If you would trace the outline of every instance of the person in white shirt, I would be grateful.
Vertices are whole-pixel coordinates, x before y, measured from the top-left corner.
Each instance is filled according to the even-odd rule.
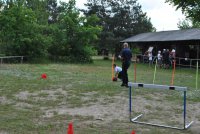
[[[115,78],[120,78],[118,79],[122,80],[122,68],[118,66],[115,64],[113,64],[113,66],[115,73]]]
[[[161,69],[162,63],[162,58],[161,51],[158,51],[157,57],[158,61],[158,65]]]
[[[150,52],[148,53],[149,61],[149,66],[152,65],[153,61],[153,57],[152,52]]]

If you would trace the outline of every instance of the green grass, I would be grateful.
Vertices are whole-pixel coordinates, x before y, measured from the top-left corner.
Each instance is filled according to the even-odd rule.
[[[137,125],[130,123],[128,117],[122,120],[120,119],[114,118],[108,122],[96,120],[92,115],[88,114],[84,115],[74,114],[70,114],[69,111],[63,111],[60,113],[56,109],[62,108],[66,110],[70,109],[75,110],[80,108],[89,107],[100,105],[106,107],[108,111],[111,105],[117,104],[117,100],[122,104],[118,104],[116,108],[123,107],[124,103],[128,104],[128,89],[120,87],[121,82],[111,82],[111,60],[95,60],[93,64],[4,64],[0,65],[0,132],[19,134],[36,133],[46,134],[47,133],[66,133],[68,122],[74,121],[75,134],[93,134],[97,133],[114,134],[125,134],[130,133],[133,129],[137,132],[152,134],[167,133],[183,133],[180,131],[175,131],[170,129],[166,129]],[[195,104],[199,102],[200,91],[195,91],[195,75],[196,71],[193,69],[187,69],[177,68],[175,75],[174,85],[181,86],[186,86],[190,88],[188,99],[189,99],[190,103]],[[168,101],[173,105],[180,102],[182,97],[180,93],[150,90],[144,89],[135,89],[134,93],[137,97],[141,97],[148,101],[163,102]],[[148,83],[152,83],[153,81],[154,67],[150,67],[146,64],[137,64],[137,82]],[[155,83],[158,84],[170,85],[171,81],[172,69],[157,69]],[[154,109],[158,111],[156,114],[162,116],[160,111],[164,111],[163,107],[156,106],[155,108],[147,103],[144,109],[150,110]],[[129,69],[129,81],[134,81],[134,67],[132,63]],[[180,113],[180,108],[172,107],[176,114]],[[41,74],[47,73],[47,79],[40,79]],[[184,133],[192,133],[192,131],[188,130],[183,132]],[[127,98],[124,102],[121,101],[122,97]],[[116,61],[117,65],[121,65],[120,61]],[[148,117],[144,120],[148,120],[154,117]],[[155,95],[157,99],[153,99]],[[82,112],[77,110],[76,112]]]

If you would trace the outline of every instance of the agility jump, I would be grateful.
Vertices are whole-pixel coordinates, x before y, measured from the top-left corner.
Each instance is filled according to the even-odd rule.
[[[172,86],[163,85],[151,84],[135,83],[130,82],[128,83],[129,89],[129,107],[130,117],[130,121],[134,123],[148,125],[160,127],[169,128],[175,129],[184,130],[188,128],[192,125],[193,121],[192,121],[188,124],[186,124],[186,93],[188,89],[186,88],[188,87]],[[183,126],[182,128],[173,126],[166,125],[156,124],[145,122],[141,122],[136,119],[140,118],[143,114],[141,114],[133,118],[131,117],[132,107],[132,87],[137,88],[141,88],[154,89],[169,90],[173,90],[180,91],[184,92],[183,101]]]

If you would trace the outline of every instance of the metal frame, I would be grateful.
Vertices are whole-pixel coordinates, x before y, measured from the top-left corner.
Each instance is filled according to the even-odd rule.
[[[193,121],[192,121],[188,124],[186,124],[186,95],[187,87],[171,86],[163,85],[151,84],[135,83],[130,82],[128,83],[129,89],[129,107],[130,121],[134,123],[148,125],[160,127],[169,128],[175,129],[184,130],[188,128],[192,125]],[[163,125],[159,124],[155,124],[151,123],[138,121],[137,119],[141,117],[144,114],[141,114],[133,118],[131,117],[132,107],[132,87],[137,88],[141,88],[154,89],[171,90],[183,91],[184,92],[183,101],[183,126],[182,128],[173,126]]]

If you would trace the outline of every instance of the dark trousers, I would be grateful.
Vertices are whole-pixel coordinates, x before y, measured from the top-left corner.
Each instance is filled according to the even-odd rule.
[[[129,61],[126,61],[122,62],[122,79],[123,83],[121,84],[128,85],[128,73],[127,72],[130,65],[130,62]]]
[[[123,71],[119,72],[118,77],[120,79],[122,79],[122,72]]]

